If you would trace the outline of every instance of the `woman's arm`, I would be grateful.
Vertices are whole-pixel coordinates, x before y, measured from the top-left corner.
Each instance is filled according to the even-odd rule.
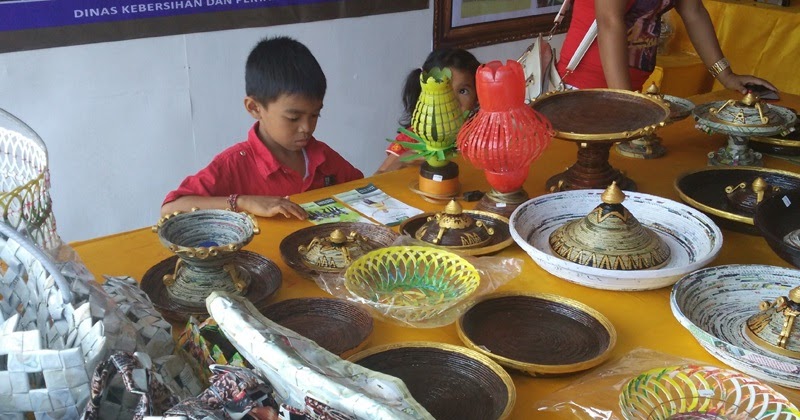
[[[718,41],[711,19],[701,0],[676,0],[676,10],[684,22],[689,38],[706,67],[710,68],[722,60],[724,56]],[[743,94],[747,92],[746,84],[752,84],[761,85],[771,90],[778,91],[775,87],[767,81],[750,75],[738,75],[728,66],[715,77],[728,89],[739,91]]]
[[[627,0],[595,0],[595,7],[598,30],[598,46],[605,79],[609,88],[632,90],[628,65],[628,56],[627,33],[624,18]]]

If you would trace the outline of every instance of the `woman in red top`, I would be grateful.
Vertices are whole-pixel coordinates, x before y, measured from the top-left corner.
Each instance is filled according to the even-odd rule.
[[[674,7],[683,20],[689,36],[702,61],[710,71],[726,88],[746,93],[746,84],[760,85],[774,91],[778,90],[767,81],[750,75],[739,75],[733,72],[719,45],[712,22],[701,0],[574,0],[572,18],[557,67],[560,75],[564,77],[567,65],[587,31],[596,18],[598,27],[597,40],[591,45],[573,73],[566,76],[565,83],[576,88],[601,88],[605,87],[632,90],[640,90],[654,68],[657,45],[661,29],[660,20],[661,15]]]
[[[402,99],[404,107],[404,113],[398,123],[403,127],[409,127],[412,114],[421,93],[420,80],[421,71],[429,71],[435,67],[443,68],[447,67],[451,70],[452,76],[451,85],[463,111],[473,111],[478,104],[475,86],[475,74],[480,63],[470,52],[462,49],[445,48],[432,51],[428,56],[422,68],[415,69],[410,72],[405,81],[402,93]],[[399,158],[409,150],[393,142],[386,150],[387,157],[378,169],[375,174],[396,170],[406,165]],[[396,141],[415,142],[415,140],[401,133],[395,139]]]

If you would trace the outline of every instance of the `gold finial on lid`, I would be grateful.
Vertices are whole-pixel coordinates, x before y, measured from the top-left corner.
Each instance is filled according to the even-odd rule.
[[[604,203],[609,204],[619,204],[623,202],[626,197],[622,190],[617,186],[616,181],[613,181],[611,185],[602,193],[601,198]]]
[[[760,177],[758,177],[753,181],[752,186],[752,188],[754,192],[761,192],[765,190],[768,186],[768,185],[764,179]]]
[[[451,215],[458,215],[462,214],[462,206],[455,200],[451,200],[446,206],[444,210],[446,214]]]
[[[759,98],[751,92],[748,92],[744,97],[741,102],[745,105],[750,106],[752,106],[758,102],[759,102]]]
[[[336,229],[330,233],[330,239],[331,243],[336,244],[341,244],[345,243],[347,239],[343,232],[339,229]]]
[[[651,95],[655,95],[659,94],[660,91],[658,87],[654,81],[648,88],[647,87],[646,93]]]
[[[789,300],[795,303],[800,304],[800,286],[794,288],[789,291],[788,296]]]

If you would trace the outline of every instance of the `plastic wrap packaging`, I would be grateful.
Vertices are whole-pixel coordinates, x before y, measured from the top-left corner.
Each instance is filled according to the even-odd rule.
[[[276,403],[295,407],[305,407],[306,397],[310,397],[346,415],[361,419],[434,419],[413,397],[403,382],[391,376],[369,370],[354,363],[348,362],[325,350],[312,341],[266,318],[247,300],[220,292],[213,292],[206,300],[208,310],[226,336],[236,348],[272,386]]]
[[[428,266],[418,270],[425,274],[417,277],[458,277],[448,285],[436,291],[437,287],[444,283],[441,279],[435,280],[436,287],[412,287],[405,284],[400,287],[403,291],[384,291],[382,296],[379,291],[366,290],[359,295],[354,293],[345,286],[345,278],[347,271],[338,273],[317,273],[313,279],[321,289],[335,296],[367,307],[376,318],[407,327],[426,328],[435,328],[453,323],[480,297],[492,292],[509,281],[517,277],[522,271],[523,263],[521,259],[496,256],[473,257],[461,256],[461,261],[440,256],[457,253],[431,246],[421,246],[422,242],[407,236],[400,236],[390,247],[375,251],[392,253],[391,249],[396,249],[405,254],[384,256],[379,264],[364,264],[369,270],[379,265],[390,271],[396,267],[408,264],[410,260],[427,262]],[[479,278],[476,287],[470,289],[468,275],[473,266]],[[387,281],[398,273],[384,272],[379,276]],[[460,299],[446,299],[460,292],[467,297]],[[359,265],[358,259],[350,267]],[[457,286],[463,290],[451,290]]]
[[[685,365],[709,366],[711,364],[643,348],[637,348],[622,357],[576,379],[574,383],[548,395],[534,404],[538,412],[548,412],[548,418],[554,418],[589,420],[624,420],[620,407],[620,396],[622,389],[630,380],[651,369]],[[795,404],[800,403],[800,393],[796,390],[773,386],[776,391],[782,394]],[[775,417],[783,419],[787,417]]]

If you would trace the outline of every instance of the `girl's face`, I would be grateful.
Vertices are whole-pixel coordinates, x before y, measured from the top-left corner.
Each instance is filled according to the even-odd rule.
[[[451,68],[452,77],[451,86],[460,104],[462,111],[471,111],[476,107],[478,102],[476,89],[475,86],[475,75],[463,70]]]

